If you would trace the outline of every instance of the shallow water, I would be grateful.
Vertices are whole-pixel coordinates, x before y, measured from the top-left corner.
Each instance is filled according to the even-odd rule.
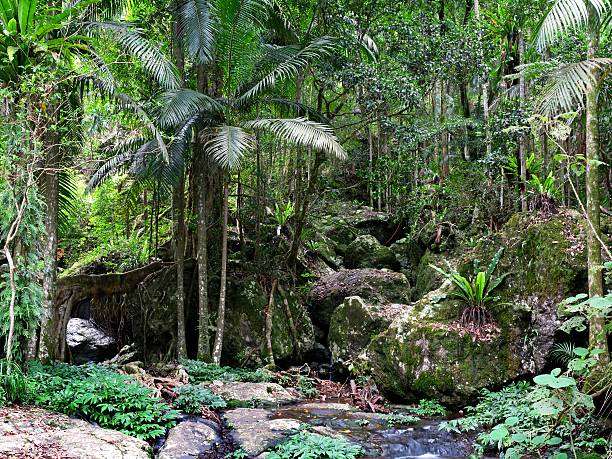
[[[417,424],[409,426],[391,427],[377,414],[358,412],[353,412],[325,406],[325,404],[306,404],[276,409],[272,417],[277,418],[292,418],[311,425],[327,428],[342,434],[350,440],[362,446],[368,458],[389,458],[456,459],[469,457],[471,441],[450,433],[439,431],[438,427],[443,418],[431,418],[423,419]]]

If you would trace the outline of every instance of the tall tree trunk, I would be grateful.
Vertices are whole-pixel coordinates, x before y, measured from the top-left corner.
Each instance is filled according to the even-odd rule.
[[[223,212],[222,235],[221,260],[221,266],[220,285],[218,311],[216,332],[213,353],[213,363],[220,365],[224,332],[225,318],[226,293],[227,283],[227,266],[228,216],[229,210],[228,206],[229,188],[229,184],[226,178],[223,184]]]
[[[184,174],[181,170],[179,182],[172,194],[174,217],[174,258],[176,265],[176,282],[177,344],[177,358],[182,359],[187,358],[187,352],[185,318],[185,301],[184,278],[184,264],[186,233],[185,216],[185,200],[184,196],[185,190]]]
[[[519,154],[520,176],[520,191],[521,211],[525,213],[528,209],[527,194],[527,179],[526,156],[526,149],[527,139],[526,134],[522,133],[519,140]],[[526,95],[526,83],[524,74],[521,72],[519,80],[519,96],[521,108],[524,107]],[[524,61],[525,47],[524,36],[524,32],[521,30],[518,35],[519,47],[519,63],[522,65]]]
[[[587,217],[589,221],[587,225],[588,284],[590,297],[603,296],[604,292],[603,281],[603,267],[600,222],[600,201],[599,150],[598,97],[599,86],[595,86],[587,93],[586,102],[586,177]],[[589,340],[591,346],[607,350],[607,339],[605,329],[605,317],[595,317],[590,321],[589,334]],[[592,59],[597,56],[599,44],[598,22],[595,14],[592,10],[588,33],[588,49],[587,58]],[[600,355],[600,360],[605,361],[610,360],[607,352]]]
[[[39,353],[39,359],[58,359],[59,344],[57,340],[57,325],[53,320],[53,314],[55,307],[57,276],[57,258],[58,236],[59,180],[60,150],[58,137],[55,132],[48,135],[48,148],[44,176],[44,196],[46,205],[45,226],[46,238],[43,253],[44,264],[43,273],[43,313],[41,327],[41,335]]]
[[[183,359],[187,358],[187,351],[185,317],[184,261],[185,257],[186,234],[185,213],[185,171],[183,167],[179,174],[179,181],[172,194],[173,223],[174,243],[174,260],[176,264],[176,292],[177,338],[176,349],[178,358]],[[184,83],[184,55],[182,45],[179,39],[176,20],[173,23],[172,54],[180,74],[181,81]],[[175,8],[179,8],[179,2],[175,0]]]
[[[482,87],[482,96],[483,116],[485,135],[486,156],[490,157],[492,150],[492,145],[491,134],[488,122],[489,122],[489,83],[487,70],[482,76],[483,80]],[[480,45],[480,61],[484,66],[484,54],[482,48],[484,44],[480,22],[481,17],[480,13],[479,0],[474,0],[473,4],[475,16],[478,23],[478,33]]]
[[[198,147],[196,153],[198,156],[196,165],[197,169],[196,177],[198,177],[197,190],[198,229],[197,236],[198,294],[198,309],[199,313],[198,336],[198,349],[197,356],[198,360],[209,360],[211,356],[210,349],[209,319],[208,276],[208,212],[206,187],[207,177],[207,161],[201,148],[199,148],[199,143],[195,143]]]
[[[464,159],[469,162],[470,158],[470,150],[469,142],[470,134],[469,136],[470,129],[468,126],[468,121],[470,117],[470,110],[468,92],[468,82],[462,81],[459,86],[460,97],[461,103],[465,126],[464,127]],[[466,10],[468,9],[466,6]]]

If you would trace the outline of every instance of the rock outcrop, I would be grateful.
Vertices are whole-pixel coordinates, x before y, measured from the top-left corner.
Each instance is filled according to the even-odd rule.
[[[73,318],[68,321],[66,333],[66,342],[70,351],[71,361],[75,364],[80,364],[88,362],[100,362],[105,360],[112,356],[116,353],[116,343],[115,339],[107,334],[102,330],[93,322],[89,320],[77,318]]]
[[[506,249],[497,267],[497,274],[508,273],[508,277],[493,294],[496,298],[491,307],[494,324],[480,329],[471,329],[458,319],[465,305],[447,295],[453,287],[447,282],[438,289],[429,293],[395,319],[387,330],[374,337],[360,358],[363,370],[369,372],[382,390],[389,394],[407,399],[424,396],[437,398],[451,404],[461,405],[472,400],[481,388],[500,385],[516,378],[541,371],[554,340],[554,334],[558,325],[556,306],[564,297],[586,290],[586,261],[584,247],[584,233],[581,219],[576,213],[564,212],[551,218],[518,213],[497,233],[485,238],[473,249],[466,249],[461,257],[451,262],[465,276],[472,270],[472,261],[478,259],[485,267],[500,247]]]
[[[381,269],[383,268],[395,270],[400,268],[400,264],[397,260],[394,253],[390,248],[383,245],[373,236],[368,234],[359,236],[348,245],[344,259],[346,268],[374,268]]]
[[[367,268],[363,269],[341,270],[321,278],[315,285],[310,294],[310,302],[311,316],[314,323],[327,333],[332,315],[336,308],[341,305],[346,297],[353,296],[360,296],[364,301],[374,305],[392,303],[404,303],[410,299],[410,284],[402,273]]]
[[[239,407],[263,406],[272,407],[295,403],[300,400],[300,395],[294,390],[285,388],[275,383],[234,382],[225,382],[218,381],[206,386],[207,388],[227,401],[230,406]]]
[[[0,408],[0,415],[3,420],[0,426],[0,457],[6,458],[19,457],[45,458],[58,457],[88,459],[114,459],[119,458],[142,459],[149,459],[152,455],[152,448],[145,441],[134,438],[117,431],[96,427],[82,420],[74,419],[62,414],[52,413],[42,409],[30,407],[19,407],[13,406],[9,408]]]

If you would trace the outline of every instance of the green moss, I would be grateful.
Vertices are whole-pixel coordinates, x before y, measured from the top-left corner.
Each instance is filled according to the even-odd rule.
[[[454,384],[452,376],[444,370],[433,370],[431,371],[425,371],[419,375],[412,385],[412,388],[422,394],[432,397],[448,391],[452,390]]]

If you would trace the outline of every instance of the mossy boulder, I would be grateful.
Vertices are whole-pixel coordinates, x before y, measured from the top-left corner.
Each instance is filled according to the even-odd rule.
[[[377,239],[381,244],[385,244],[393,238],[397,231],[397,226],[392,222],[389,214],[375,211],[368,207],[356,206],[349,204],[339,203],[325,208],[319,218],[315,218],[314,230],[332,240],[335,245],[335,251],[342,256],[347,252],[349,244],[359,236],[370,235]]]
[[[332,313],[328,337],[329,348],[332,356],[332,362],[335,366],[344,370],[364,349],[374,336],[387,329],[394,317],[410,306],[399,304],[372,304],[357,296],[344,298],[344,302]]]
[[[389,328],[373,338],[359,359],[363,370],[371,373],[380,388],[389,394],[403,398],[434,397],[451,404],[460,405],[471,402],[482,388],[496,386],[517,378],[534,374],[543,369],[558,325],[557,305],[563,298],[586,290],[586,264],[583,221],[577,213],[564,212],[553,216],[518,214],[512,217],[501,231],[482,239],[475,247],[456,252],[465,254],[450,261],[463,274],[471,273],[473,260],[478,259],[485,267],[500,248],[505,248],[495,273],[510,273],[494,294],[496,298],[490,310],[495,323],[487,330],[471,330],[458,321],[465,304],[449,297],[452,286],[445,280],[438,289],[426,294],[407,311],[395,319]]]
[[[385,270],[371,269],[357,269],[341,270],[330,274],[319,279],[311,291],[309,301],[310,314],[315,325],[326,332],[329,328],[331,317],[336,308],[341,305],[346,297],[353,296],[359,296],[369,303],[375,305],[391,303],[406,303],[410,298],[410,284],[404,274]]]
[[[389,247],[399,264],[401,272],[405,274],[413,284],[416,280],[416,271],[421,259],[425,252],[422,246],[420,245],[414,240],[410,238],[402,238],[395,242]]]
[[[359,236],[348,245],[344,259],[346,268],[375,268],[380,269],[385,268],[395,270],[400,268],[400,265],[391,249],[383,245],[372,235],[363,235]]]
[[[223,347],[223,360],[225,364],[238,366],[249,360],[254,364],[261,364],[265,355],[265,311],[270,297],[253,278],[237,279],[232,277],[228,285],[226,319]],[[284,290],[275,294],[272,310],[272,346],[275,359],[284,360],[289,360],[293,357],[310,350],[314,343],[314,337],[313,326],[306,308],[291,291]],[[290,321],[287,312],[287,306],[298,336],[293,336]]]
[[[417,300],[427,293],[437,288],[444,281],[444,277],[437,271],[430,266],[433,265],[446,269],[446,260],[452,265],[457,262],[447,253],[441,254],[427,250],[420,259],[415,269],[415,273],[414,286],[412,294],[414,299]]]

